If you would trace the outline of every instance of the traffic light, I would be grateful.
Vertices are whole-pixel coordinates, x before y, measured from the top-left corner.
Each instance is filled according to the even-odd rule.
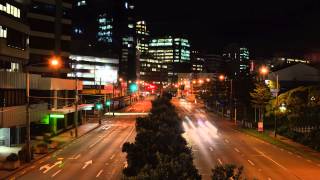
[[[132,83],[132,85],[131,83],[129,87],[130,91],[130,92],[134,92],[138,91],[138,85],[134,83]]]
[[[105,104],[108,108],[109,107],[111,106],[111,101],[109,100],[107,100]]]
[[[103,109],[103,107],[101,103],[97,103],[95,106],[96,109],[99,110]]]

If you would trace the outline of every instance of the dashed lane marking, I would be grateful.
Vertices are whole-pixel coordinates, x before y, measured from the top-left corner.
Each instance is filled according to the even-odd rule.
[[[54,177],[62,171],[62,169],[59,170],[52,175],[51,177],[53,178]]]
[[[236,152],[240,153],[239,149],[235,148],[234,149]]]
[[[252,164],[250,165],[255,166],[255,164],[250,160],[248,160],[249,164]]]
[[[115,156],[115,154],[114,154],[110,157],[111,161]]]
[[[221,160],[222,159],[217,158],[219,159],[217,159],[220,165],[222,165],[223,164]]]
[[[211,152],[213,152],[213,148],[211,147],[209,148]]]
[[[97,179],[101,174],[103,171],[104,170],[100,170],[96,176]]]

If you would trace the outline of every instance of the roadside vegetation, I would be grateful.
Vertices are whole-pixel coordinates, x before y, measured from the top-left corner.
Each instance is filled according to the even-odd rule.
[[[134,143],[125,143],[122,151],[127,153],[127,160],[128,166],[123,171],[126,179],[175,179],[179,180],[192,179],[196,180],[201,178],[198,171],[194,165],[191,148],[188,147],[186,140],[182,137],[183,129],[181,125],[181,121],[176,112],[174,107],[170,102],[169,98],[165,97],[161,97],[153,101],[150,115],[146,117],[137,119],[136,126],[137,135]]]

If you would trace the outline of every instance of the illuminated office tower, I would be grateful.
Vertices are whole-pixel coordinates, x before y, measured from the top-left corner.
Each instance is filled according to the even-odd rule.
[[[177,80],[177,74],[180,73],[185,73],[190,72],[191,69],[190,64],[190,44],[189,40],[182,38],[177,38],[169,36],[169,37],[162,38],[152,39],[149,44],[149,54],[154,58],[158,60],[161,60],[163,64],[167,65],[167,69],[166,69],[168,77],[168,82],[176,82]]]
[[[250,56],[248,48],[235,44],[231,44],[225,48],[223,52],[223,57],[228,58],[232,66],[232,76],[237,77],[241,77],[249,75],[250,69]]]
[[[149,36],[150,36],[148,30],[147,31],[147,26],[145,21],[139,21],[136,23],[136,27],[137,45],[137,51],[138,49],[142,57],[148,52],[148,50],[149,44],[148,46]]]

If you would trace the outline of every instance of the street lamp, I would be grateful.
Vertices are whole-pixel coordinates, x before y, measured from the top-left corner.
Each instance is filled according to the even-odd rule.
[[[219,78],[220,81],[224,81],[225,80],[225,76],[224,75],[220,75]]]
[[[30,69],[26,68],[26,105],[26,137],[26,147],[27,151],[26,156],[26,161],[29,162],[31,161],[31,150],[30,125],[31,121],[30,123],[30,77],[29,70]],[[49,59],[49,66],[55,69],[59,68],[61,66],[61,62],[60,58],[54,57],[53,57]],[[42,63],[37,63],[40,64],[44,64]],[[34,64],[32,65],[36,65],[38,64]]]
[[[264,66],[263,66],[259,69],[259,73],[263,76],[263,79],[265,79],[265,77],[269,72],[269,71],[268,67]]]

